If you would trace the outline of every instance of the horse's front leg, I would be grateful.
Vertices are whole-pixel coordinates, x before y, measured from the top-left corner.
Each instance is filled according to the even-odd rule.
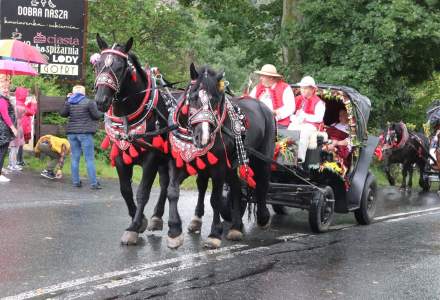
[[[169,178],[168,163],[161,163],[158,169],[159,175],[160,193],[157,204],[156,204],[152,218],[151,218],[147,229],[150,231],[159,231],[163,229],[163,222],[162,218],[164,213],[164,209],[167,196],[167,191],[169,183]]]
[[[407,183],[407,177],[409,169],[412,166],[408,163],[404,163],[402,166],[402,178],[401,189],[404,190],[406,189]]]
[[[180,186],[183,181],[189,176],[184,169],[176,169],[174,160],[170,160],[168,164],[169,165],[170,183],[168,187],[167,195],[169,203],[169,216],[168,225],[169,227],[167,244],[170,249],[176,249],[183,244],[183,240],[182,225],[179,213],[178,212],[178,202],[180,194]]]
[[[230,196],[232,204],[232,225],[226,237],[227,239],[235,241],[241,240],[243,237],[243,232],[242,234],[243,227],[241,209],[242,211],[241,198],[241,185],[240,180],[237,174],[236,170],[228,173],[227,182],[230,187]]]
[[[220,217],[220,210],[222,206],[221,204],[224,181],[224,174],[225,170],[217,169],[218,174],[217,172],[216,176],[212,177],[212,185],[213,187],[210,200],[213,211],[213,218],[211,227],[211,231],[207,240],[205,241],[204,246],[211,249],[219,248],[221,245],[221,239],[222,235],[223,227]]]
[[[197,204],[195,210],[195,215],[193,216],[191,221],[188,227],[188,231],[191,233],[199,233],[201,232],[202,222],[202,218],[204,214],[204,200],[208,184],[209,178],[208,176],[202,175],[198,175],[197,179],[196,180],[198,191],[198,199]]]
[[[411,164],[410,163],[408,170],[408,184],[407,189],[410,190],[412,189],[412,185],[413,177],[414,166]]]
[[[142,163],[142,178],[138,188],[136,197],[137,203],[137,208],[135,216],[132,222],[125,232],[125,240],[123,239],[123,243],[128,245],[137,243],[139,233],[145,231],[148,224],[147,220],[144,215],[144,209],[149,199],[151,188],[158,170],[157,158],[155,154],[148,154],[145,159]]]
[[[388,181],[391,187],[395,185],[395,179],[392,177],[391,172],[391,163],[385,162],[383,163],[385,164],[383,169]]]
[[[269,188],[270,173],[271,173],[269,164],[262,162],[257,162],[252,166],[255,174],[256,188],[255,195],[257,203],[257,225],[263,229],[267,229],[270,225],[270,213],[267,207],[266,202],[267,193]]]

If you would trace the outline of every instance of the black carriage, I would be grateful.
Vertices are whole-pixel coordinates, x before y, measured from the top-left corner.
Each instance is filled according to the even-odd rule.
[[[334,213],[346,213],[353,212],[358,223],[365,225],[372,221],[375,211],[377,183],[374,176],[369,169],[379,138],[374,136],[368,136],[367,125],[371,108],[370,100],[352,88],[348,87],[322,84],[318,86],[318,94],[326,104],[326,111],[323,122],[328,126],[338,121],[338,113],[341,108],[346,108],[349,118],[349,132],[351,143],[351,148],[346,165],[340,163],[335,155],[325,151],[328,138],[325,133],[317,134],[317,147],[313,149],[308,149],[305,161],[300,164],[296,164],[294,146],[299,139],[299,131],[279,130],[278,135],[278,148],[283,147],[284,153],[279,154],[272,168],[272,174],[267,203],[271,203],[276,213],[284,213],[285,206],[308,210],[311,229],[315,232],[323,232],[327,231],[332,221]],[[299,93],[299,87],[292,84],[295,94]]]
[[[429,191],[432,182],[440,182],[440,171],[439,167],[438,158],[440,158],[440,140],[439,142],[440,134],[440,100],[434,100],[428,108],[426,112],[427,116],[427,122],[428,123],[424,124],[425,133],[429,138],[429,146],[428,155],[426,155],[428,162],[425,166],[425,168],[421,175],[423,181],[426,187],[424,190]]]

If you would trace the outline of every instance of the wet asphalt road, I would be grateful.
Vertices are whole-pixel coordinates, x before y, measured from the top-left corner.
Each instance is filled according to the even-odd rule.
[[[224,240],[221,249],[210,251],[203,249],[202,244],[209,232],[211,213],[208,202],[201,235],[185,235],[185,245],[175,252],[166,247],[166,221],[163,232],[143,234],[138,246],[126,247],[119,244],[120,237],[129,223],[126,207],[120,195],[117,182],[105,180],[103,191],[92,191],[86,186],[80,189],[71,187],[66,179],[60,182],[51,182],[35,174],[27,172],[12,177],[14,182],[0,186],[0,297],[12,296],[11,299],[89,299],[122,298],[140,299],[151,298],[198,299],[426,299],[440,299],[439,263],[440,241],[440,200],[436,193],[420,195],[416,193],[404,197],[394,188],[381,189],[377,212],[378,222],[369,226],[356,226],[352,214],[337,216],[331,232],[315,236],[309,230],[306,212],[291,210],[289,216],[274,216],[270,230],[262,231],[245,218],[245,239],[237,244]],[[192,215],[196,199],[194,192],[184,191],[179,204],[182,220],[186,228]],[[146,216],[151,216],[153,201],[147,205]],[[155,200],[158,191],[154,190],[151,197]]]

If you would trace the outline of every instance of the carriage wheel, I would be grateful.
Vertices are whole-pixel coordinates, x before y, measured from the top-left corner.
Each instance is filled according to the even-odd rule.
[[[309,212],[309,223],[313,232],[320,233],[328,231],[329,227],[332,222],[334,214],[334,203],[335,203],[333,191],[331,187],[327,186],[323,188],[324,192],[318,191],[314,192],[312,201]]]
[[[280,215],[288,215],[287,210],[285,206],[276,204],[272,204],[272,207],[275,213],[275,214]]]
[[[369,172],[366,180],[361,199],[360,208],[354,211],[355,217],[359,225],[367,225],[371,223],[374,217],[375,212],[376,208],[376,204],[377,184],[374,175]]]

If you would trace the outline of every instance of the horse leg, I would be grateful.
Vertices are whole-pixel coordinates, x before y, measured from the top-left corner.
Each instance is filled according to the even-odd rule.
[[[269,186],[270,172],[270,165],[266,163],[260,161],[256,161],[253,168],[255,176],[256,186],[255,196],[257,203],[257,225],[263,229],[267,229],[270,225],[270,213],[266,205],[266,199]]]
[[[404,163],[402,167],[402,180],[401,189],[404,190],[406,189],[407,182],[406,181],[408,173],[408,163]]]
[[[169,227],[167,244],[170,249],[176,249],[183,244],[183,240],[182,225],[177,205],[180,194],[180,185],[188,176],[185,170],[176,168],[173,160],[170,160],[168,166],[169,164],[170,178],[170,183],[168,187],[167,194],[168,199],[169,203],[169,216],[168,225]]]
[[[149,199],[150,194],[152,185],[157,172],[158,165],[155,161],[157,155],[148,155],[146,160],[142,162],[142,178],[138,188],[136,196],[137,204],[137,208],[135,216],[132,222],[129,227],[126,231],[126,239],[122,242],[127,245],[134,244],[137,242],[138,235],[141,230],[145,231],[148,223],[144,215],[144,209]]]
[[[169,183],[169,177],[168,168],[167,164],[161,164],[158,169],[159,175],[160,193],[157,204],[154,209],[153,215],[151,218],[147,229],[150,231],[159,231],[163,229],[163,222],[162,218],[164,213],[164,209],[167,196],[167,190]]]
[[[208,176],[204,176],[198,175],[197,179],[196,180],[198,191],[198,199],[197,204],[195,210],[195,215],[193,216],[191,221],[188,227],[188,232],[197,234],[201,232],[202,222],[202,218],[204,214],[204,200],[208,184],[209,178]]]
[[[121,194],[125,201],[127,206],[129,215],[133,221],[133,219],[135,216],[137,208],[133,198],[132,180],[133,170],[133,165],[125,165],[121,158],[117,157],[115,162],[119,180]],[[121,242],[127,244],[127,236],[132,234],[127,234],[128,228],[124,233],[121,238]],[[132,240],[134,239],[129,239]]]
[[[225,169],[221,170],[217,170],[220,172],[216,176],[212,178],[212,184],[213,188],[210,200],[213,211],[213,218],[211,227],[211,231],[209,235],[207,240],[205,241],[204,246],[211,249],[219,248],[221,244],[221,239],[223,227],[220,217],[220,213],[224,180],[224,175]]]
[[[236,171],[234,170],[233,172],[229,172],[227,179],[227,183],[229,184],[230,188],[230,195],[232,202],[232,225],[226,237],[228,240],[237,241],[242,239],[243,235],[242,231],[243,227],[241,211],[241,183]]]
[[[409,164],[408,173],[408,184],[407,189],[410,190],[412,189],[412,185],[413,173],[414,169],[413,164]]]
[[[392,177],[391,172],[391,164],[389,163],[385,163],[384,170],[385,176],[386,174],[387,179],[389,182],[390,186],[394,186],[395,184],[395,179]]]

